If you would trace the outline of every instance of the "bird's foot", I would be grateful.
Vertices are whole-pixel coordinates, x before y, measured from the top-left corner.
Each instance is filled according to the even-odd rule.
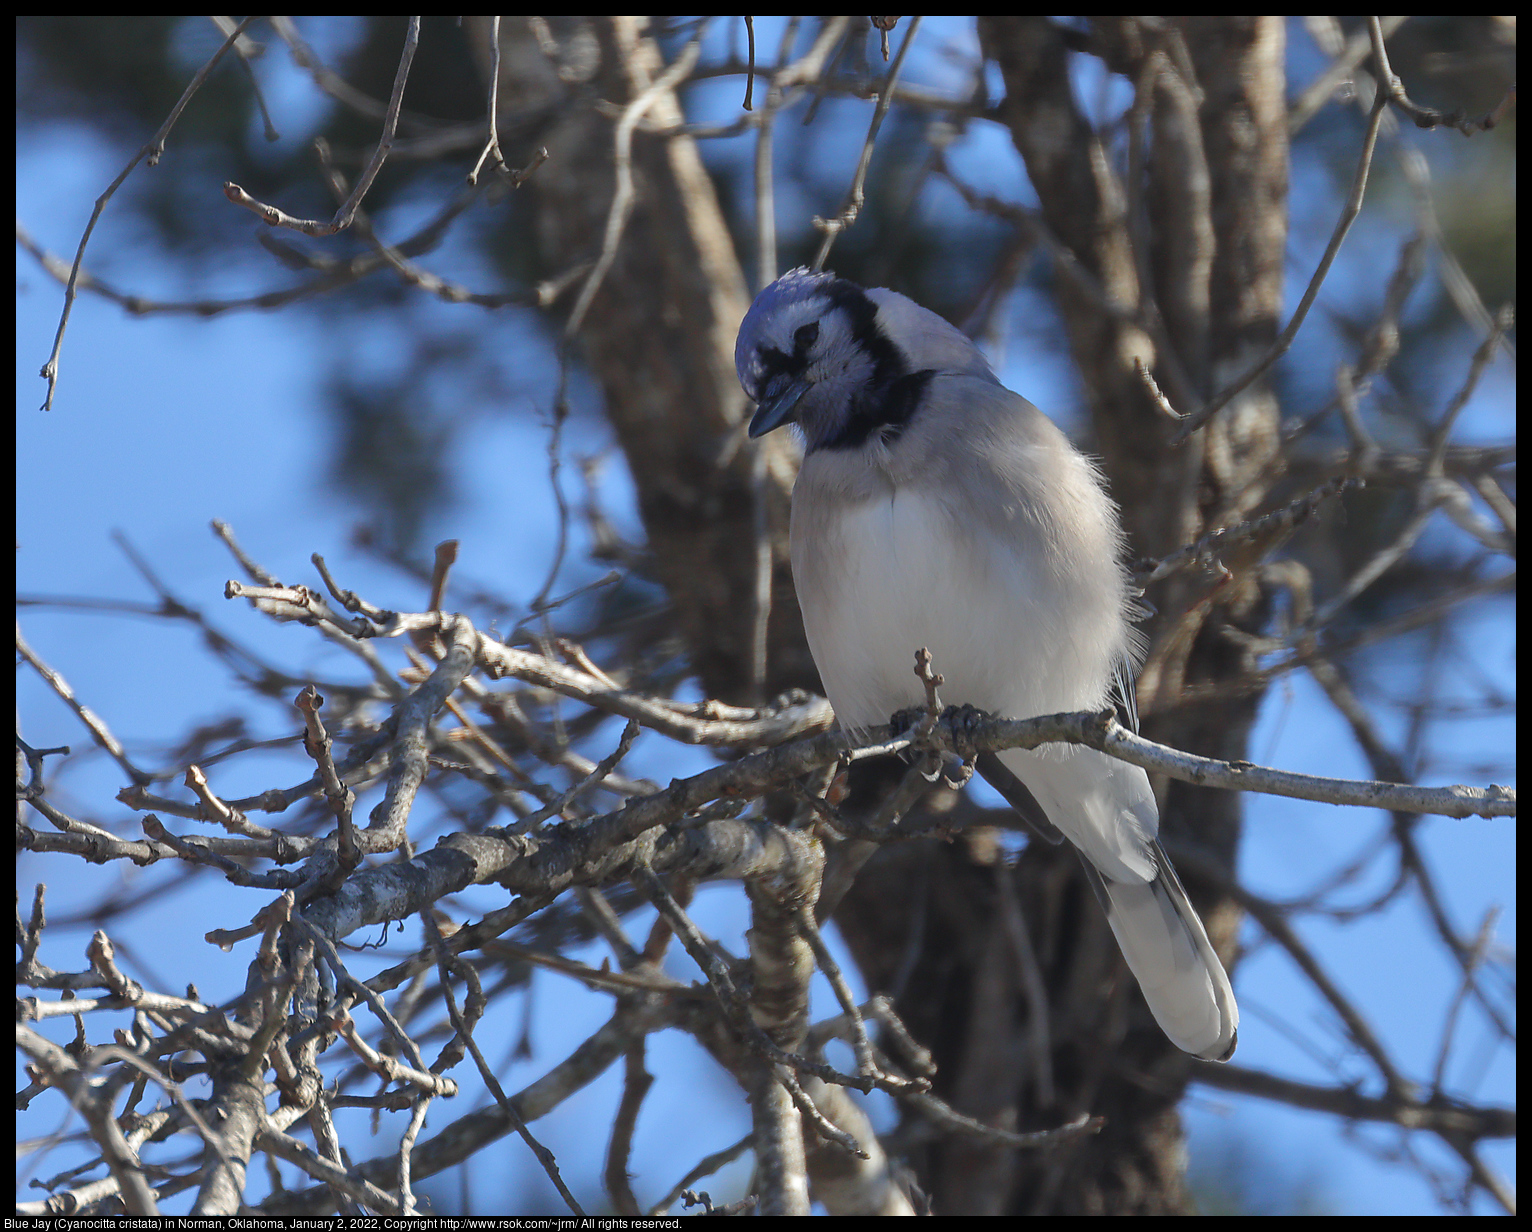
[[[922,772],[927,780],[933,782],[941,779],[954,789],[961,788],[973,774],[971,760],[946,750],[932,747],[921,738],[946,722],[947,718],[971,707],[949,707],[941,716],[935,716],[925,705],[904,708],[890,716],[889,725],[894,737],[913,735],[918,742],[899,754],[907,762],[913,763],[924,758]]]
[[[940,723],[947,731],[953,747],[959,756],[971,761],[977,752],[974,746],[974,740],[978,731],[994,717],[988,713],[970,704],[948,706],[940,715]]]

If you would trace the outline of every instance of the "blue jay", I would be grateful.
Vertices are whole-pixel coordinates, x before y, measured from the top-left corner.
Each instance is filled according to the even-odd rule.
[[[1104,707],[1116,685],[1131,698],[1134,600],[1120,558],[1123,540],[1115,509],[1093,464],[1034,406],[999,383],[978,348],[950,323],[899,294],[799,268],[762,290],[741,323],[735,361],[744,392],[759,405],[748,429],[752,438],[795,423],[807,447],[792,499],[791,560],[807,641],[840,725],[853,731],[884,723],[898,710],[924,703],[923,687],[912,671],[914,651],[929,647],[947,699],[1012,718]],[[1236,1045],[1238,1013],[1229,980],[1157,837],[1158,809],[1145,771],[1087,747],[1058,745],[1004,752],[978,767],[1022,813],[1074,846],[1156,1021],[1178,1047],[1207,1060],[1227,1060]]]

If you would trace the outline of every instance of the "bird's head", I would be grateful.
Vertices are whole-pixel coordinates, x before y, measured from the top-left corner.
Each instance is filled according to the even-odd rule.
[[[828,273],[798,267],[761,291],[743,320],[736,345],[736,366],[743,389],[759,406],[748,431],[755,438],[790,422],[799,425],[810,451],[823,448],[858,448],[875,435],[886,441],[897,437],[918,409],[928,380],[939,373],[956,373],[994,379],[982,355],[968,338],[939,316],[888,289],[867,289]]]

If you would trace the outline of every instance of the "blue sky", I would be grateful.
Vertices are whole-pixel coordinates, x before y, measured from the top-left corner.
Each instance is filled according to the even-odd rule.
[[[60,288],[18,249],[17,276],[17,593],[153,601],[110,535],[120,529],[182,599],[270,658],[322,673],[345,666],[304,629],[276,626],[221,593],[237,569],[207,528],[211,518],[228,520],[252,555],[289,581],[315,581],[308,554],[321,551],[346,585],[389,607],[423,607],[418,585],[349,546],[357,514],[323,471],[329,421],[320,409],[328,336],[308,313],[237,314],[215,319],[135,318],[88,294],[75,304],[54,412],[42,414],[38,369],[49,352],[61,302]],[[215,719],[243,698],[187,629],[120,615],[22,608],[25,636],[148,765],[191,723]],[[524,602],[542,582],[554,538],[542,421],[553,372],[535,328],[507,313],[506,338],[526,372],[526,415],[477,415],[474,434],[451,461],[458,504],[432,532],[462,539],[460,575]],[[1194,1087],[1186,1106],[1193,1163],[1239,1144],[1278,1185],[1315,1184],[1330,1208],[1349,1214],[1424,1214],[1441,1208],[1416,1169],[1387,1160],[1398,1140],[1374,1126],[1349,1133],[1331,1118]],[[1345,925],[1305,919],[1300,931],[1413,1076],[1430,1075],[1455,972],[1423,929],[1420,905],[1409,893],[1385,911]],[[1239,1064],[1316,1083],[1372,1075],[1351,1058],[1303,976],[1248,924],[1236,984],[1243,1012]],[[633,1168],[641,1200],[658,1197],[695,1161],[748,1129],[743,1102],[690,1041],[672,1032],[654,1038],[649,1067],[660,1077],[646,1109]],[[238,927],[268,896],[208,878],[153,899],[118,939],[129,973],[168,992],[193,977],[207,1000],[231,996],[243,985],[249,946],[228,958],[200,939],[208,927]],[[1377,813],[1252,796],[1239,874],[1250,889],[1278,900],[1309,891],[1319,876],[1386,835],[1389,819]],[[48,251],[71,255],[97,195],[133,153],[70,125],[22,132],[17,152],[17,218]],[[1418,832],[1458,928],[1471,933],[1488,910],[1498,907],[1497,944],[1515,950],[1514,822],[1423,818]],[[1310,774],[1370,777],[1349,731],[1306,677],[1290,676],[1269,692],[1249,752],[1254,760]],[[543,972],[530,992],[531,1060],[509,1059],[523,1005],[508,1023],[486,1023],[480,1037],[510,1091],[535,1078],[608,1015],[609,1001]],[[611,1073],[535,1128],[581,1194],[595,1187],[618,1076]],[[128,290],[173,298],[193,290],[178,267],[158,257],[123,211],[108,210],[91,246],[89,264]],[[60,921],[113,885],[127,893],[157,884],[163,873],[23,856],[17,870],[23,904],[37,881],[48,882],[50,916]],[[1475,674],[1514,681],[1514,604],[1501,602],[1475,612],[1447,663],[1470,695]],[[1484,762],[1514,767],[1514,722],[1497,716],[1441,728],[1437,782],[1467,781]],[[1489,1102],[1514,1105],[1515,1062],[1470,1012],[1461,1024],[1453,1088]],[[1046,408],[1072,396],[1066,367],[1013,332],[1005,348],[1004,379]],[[34,747],[89,744],[77,723],[28,670],[17,676],[22,732]],[[122,784],[116,768],[98,755],[68,778],[74,812],[106,816],[132,836],[135,818],[109,801]],[[1514,439],[1514,388],[1502,361],[1464,415],[1465,432],[1476,439]],[[703,768],[706,755],[646,736],[624,767],[663,780]],[[739,888],[723,884],[698,895],[698,919],[738,951],[746,918]],[[213,278],[224,292],[286,285],[252,243]],[[1390,246],[1383,227],[1361,235],[1334,277],[1337,296]],[[59,925],[47,934],[42,959],[58,969],[80,969],[87,931]],[[608,508],[637,539],[630,486],[614,452],[601,486]],[[537,1167],[510,1141],[494,1150],[505,1176],[470,1184],[538,1187]],[[572,426],[565,457],[612,447],[597,416],[581,415]],[[58,1106],[42,1099],[17,1120],[22,1137],[57,1131]],[[227,796],[266,782],[271,763],[256,760],[216,783]],[[275,105],[305,106],[301,84],[271,55]],[[1397,696],[1419,687],[1416,666],[1403,656],[1381,674]],[[478,309],[422,304],[422,318],[445,330]],[[293,729],[291,712],[256,701],[257,722],[269,733]],[[484,1102],[476,1077],[462,1068],[462,1111]],[[1305,174],[1294,174],[1295,217],[1314,209]],[[1353,892],[1362,901],[1393,866],[1383,859]],[[1514,1185],[1514,1143],[1487,1149]],[[475,891],[463,903],[499,907],[503,892]],[[930,23],[925,38],[958,38],[962,30]],[[459,1111],[438,1103],[430,1121],[437,1129]],[[564,577],[572,585],[591,571],[576,560]],[[1414,1138],[1410,1146],[1438,1159],[1440,1146]],[[713,1177],[703,1187],[727,1195],[730,1181]],[[42,1176],[59,1170],[61,1153],[40,1165]],[[208,209],[227,208],[211,182]],[[416,941],[394,937],[390,953]]]

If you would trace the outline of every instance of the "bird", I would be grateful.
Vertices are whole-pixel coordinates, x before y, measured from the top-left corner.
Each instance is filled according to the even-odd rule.
[[[1124,535],[1100,471],[1041,410],[1000,383],[978,346],[942,317],[889,288],[869,289],[825,271],[796,268],[761,290],[742,320],[734,355],[741,386],[757,407],[747,429],[753,439],[792,423],[801,435],[805,452],[792,495],[789,557],[807,642],[838,723],[850,733],[862,732],[927,699],[912,667],[917,649],[929,649],[947,700],[1011,719],[1102,708],[1118,695],[1131,722],[1133,665],[1140,654],[1136,596],[1122,562]],[[1081,745],[1053,744],[979,758],[978,769],[1047,838],[1072,844],[1156,1022],[1175,1046],[1205,1060],[1228,1060],[1237,1042],[1238,1012],[1230,981],[1160,842],[1158,807],[1145,770]]]

